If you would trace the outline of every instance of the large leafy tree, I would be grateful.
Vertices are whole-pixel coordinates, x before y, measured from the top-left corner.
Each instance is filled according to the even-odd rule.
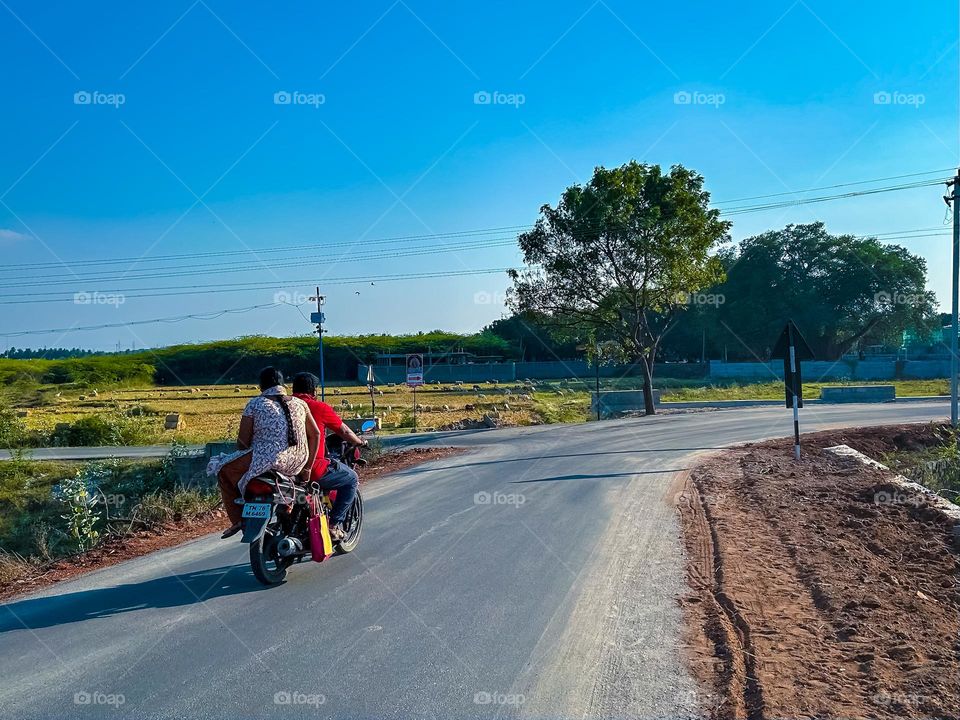
[[[527,267],[509,272],[514,283],[507,302],[515,312],[532,311],[547,316],[556,324],[588,329],[594,340],[616,341],[626,357],[640,362],[644,370],[645,411],[654,414],[652,387],[654,365],[662,337],[688,303],[690,295],[723,279],[721,263],[710,251],[727,239],[730,223],[719,218],[719,212],[708,208],[709,199],[700,174],[678,165],[665,174],[659,166],[631,162],[614,169],[597,168],[589,184],[568,187],[555,208],[544,204],[534,228],[518,237]]]
[[[741,357],[763,357],[789,317],[796,321],[819,359],[833,359],[862,345],[874,343],[899,344],[904,329],[936,324],[934,294],[926,290],[926,261],[897,245],[886,245],[875,238],[828,234],[822,222],[808,224],[792,225],[745,239],[736,248],[723,251],[719,256],[725,267],[727,279],[711,291],[725,300],[713,308],[697,308],[697,317],[684,318],[691,325],[700,324],[717,345],[727,345]],[[699,333],[693,335],[699,351]]]

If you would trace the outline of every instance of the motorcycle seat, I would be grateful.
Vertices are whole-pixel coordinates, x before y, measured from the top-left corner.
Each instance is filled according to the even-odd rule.
[[[276,485],[277,483],[296,484],[296,477],[283,474],[275,470],[270,470],[263,473],[256,478],[268,484]]]

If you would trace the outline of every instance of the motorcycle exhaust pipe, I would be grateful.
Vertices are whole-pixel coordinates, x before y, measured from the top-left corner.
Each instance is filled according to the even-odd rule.
[[[277,548],[278,555],[282,557],[289,557],[303,552],[303,544],[298,538],[292,537],[286,537],[279,541]]]

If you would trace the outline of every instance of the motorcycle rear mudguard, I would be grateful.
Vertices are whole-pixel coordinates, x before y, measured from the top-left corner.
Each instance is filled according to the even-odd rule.
[[[256,518],[245,518],[243,521],[243,532],[241,542],[249,544],[254,542],[262,536],[270,518],[264,518],[260,519]]]

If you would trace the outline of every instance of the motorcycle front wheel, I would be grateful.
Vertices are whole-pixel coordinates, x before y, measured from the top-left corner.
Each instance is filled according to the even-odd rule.
[[[346,533],[343,540],[336,544],[335,548],[336,554],[343,554],[348,553],[355,549],[359,543],[362,528],[363,512],[363,506],[362,499],[359,489],[355,499],[348,512],[343,524]]]

